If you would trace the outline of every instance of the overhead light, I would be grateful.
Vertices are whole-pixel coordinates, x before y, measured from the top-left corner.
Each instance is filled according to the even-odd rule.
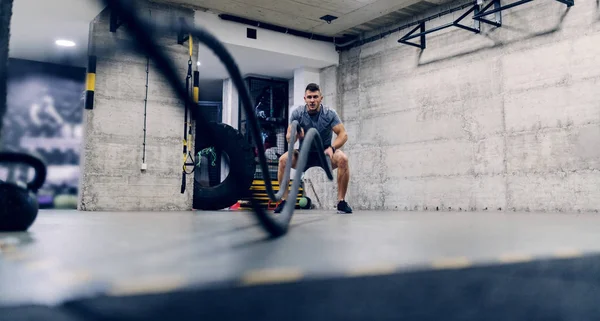
[[[73,41],[65,40],[58,40],[55,42],[57,46],[71,47],[75,46],[75,43]]]
[[[197,66],[201,66],[201,62],[199,61],[197,61]]]

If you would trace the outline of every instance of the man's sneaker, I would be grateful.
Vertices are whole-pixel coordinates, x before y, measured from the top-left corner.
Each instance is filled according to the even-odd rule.
[[[283,209],[286,203],[286,201],[284,200],[282,200],[275,209],[274,212],[275,213],[280,213]]]
[[[348,214],[352,213],[352,208],[348,205],[346,201],[342,200],[340,202],[339,200],[337,207],[338,213],[343,214]]]

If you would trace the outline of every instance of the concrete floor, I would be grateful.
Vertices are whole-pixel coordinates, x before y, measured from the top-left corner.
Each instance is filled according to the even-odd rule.
[[[358,211],[351,215],[340,215],[327,211],[296,211],[290,233],[281,239],[269,240],[248,212],[174,212],[106,213],[46,210],[40,212],[40,216],[28,233],[0,234],[0,304],[9,305],[29,303],[56,304],[69,299],[104,294],[112,295],[162,292],[190,286],[200,286],[222,282],[236,282],[250,284],[287,281],[316,277],[365,275],[422,269],[454,268],[484,264],[497,264],[528,261],[544,257],[575,257],[600,251],[600,214],[484,212],[380,212]]]

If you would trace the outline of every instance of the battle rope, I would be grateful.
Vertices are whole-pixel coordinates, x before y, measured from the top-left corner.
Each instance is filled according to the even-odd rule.
[[[180,81],[173,63],[155,42],[157,32],[164,34],[171,34],[179,32],[189,33],[211,50],[221,61],[226,68],[237,90],[246,114],[250,132],[257,144],[260,165],[265,178],[266,189],[270,199],[275,202],[279,201],[284,192],[283,188],[288,185],[283,182],[278,193],[274,194],[266,158],[264,146],[260,138],[260,127],[253,111],[253,102],[238,66],[231,55],[222,43],[208,31],[198,26],[190,26],[184,21],[175,20],[171,24],[146,23],[135,14],[136,10],[132,2],[124,0],[103,0],[108,7],[118,13],[121,18],[128,26],[128,30],[135,35],[134,38],[144,52],[153,58],[158,68],[178,95],[193,105],[192,98],[186,92],[186,88]],[[253,209],[260,224],[273,238],[287,233],[296,202],[287,202],[281,214],[270,215],[263,209],[258,201],[248,191]],[[313,128],[308,130],[305,134],[303,146],[299,154],[296,168],[297,172],[289,195],[297,195],[301,178],[307,164],[310,148],[314,145],[317,150],[324,150],[320,136],[317,130]],[[207,118],[201,108],[191,108],[192,117],[197,121],[197,129],[211,141],[217,145],[221,138],[216,136],[209,128]],[[333,180],[331,165],[324,153],[319,153],[321,164],[329,179]],[[292,122],[293,128],[289,142],[291,155],[299,124]],[[237,178],[240,169],[230,168],[230,174]],[[286,177],[288,181],[291,170],[291,160],[286,167]]]
[[[7,108],[7,87],[9,48],[10,28],[10,24],[13,11],[13,0],[0,0],[0,134],[3,126],[3,118]],[[2,143],[0,140],[0,146]]]

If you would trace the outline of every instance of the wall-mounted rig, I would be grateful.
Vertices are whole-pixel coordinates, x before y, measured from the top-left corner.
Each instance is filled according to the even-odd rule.
[[[451,27],[457,27],[476,33],[480,33],[480,23],[483,22],[498,27],[502,27],[502,19],[501,12],[507,9],[533,1],[534,0],[522,0],[502,6],[501,4],[501,0],[492,0],[491,2],[481,9],[477,1],[471,6],[471,8],[458,18],[452,22],[427,30],[425,27],[425,22],[431,20],[431,17],[416,22],[417,26],[397,41],[400,43],[417,47],[422,49],[426,49],[426,35],[431,33]],[[469,13],[473,13],[474,27],[469,27],[460,23]],[[570,7],[574,5],[574,0],[555,0]],[[419,43],[409,42],[409,39],[420,38]],[[484,17],[494,14],[494,20],[485,19]],[[450,10],[447,12],[453,12],[464,7],[464,6]],[[493,6],[493,10],[489,8]],[[418,29],[420,31],[415,34]],[[436,15],[438,18],[440,15]]]

